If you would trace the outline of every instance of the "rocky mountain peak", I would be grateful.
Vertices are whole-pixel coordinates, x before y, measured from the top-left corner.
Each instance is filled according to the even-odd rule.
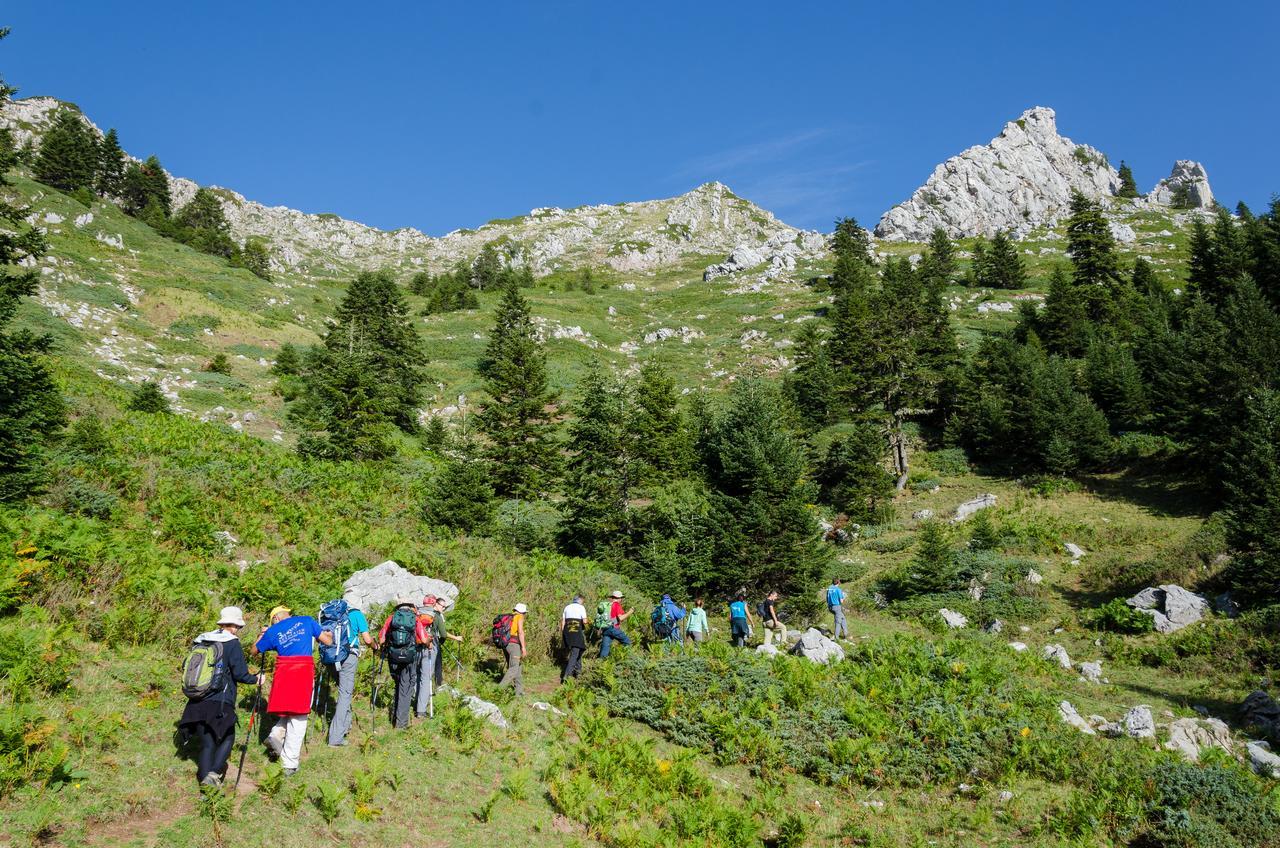
[[[926,182],[907,201],[887,211],[875,229],[876,236],[890,240],[924,241],[939,226],[955,238],[1008,230],[1020,235],[1040,225],[1053,222],[1067,209],[1073,190],[1096,200],[1113,196],[1119,185],[1118,173],[1099,150],[1075,143],[1058,133],[1055,110],[1037,105],[1006,125],[1000,134],[986,145],[972,147],[940,164]]]
[[[1149,202],[1161,205],[1195,209],[1211,209],[1214,204],[1214,198],[1208,179],[1206,170],[1201,163],[1190,160],[1178,160],[1173,167],[1170,176],[1162,179],[1146,197]]]

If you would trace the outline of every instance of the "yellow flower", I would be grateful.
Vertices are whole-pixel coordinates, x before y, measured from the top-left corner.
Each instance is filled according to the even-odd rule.
[[[672,763],[670,760],[662,759],[657,760],[657,766],[660,773],[665,774],[671,771]]]
[[[1023,739],[1030,737],[1031,731],[1029,727],[1024,726],[1020,731],[1020,735]]]
[[[878,694],[878,690],[876,687],[872,687],[868,693],[868,698],[874,698]]]
[[[961,674],[965,671],[966,667],[964,663],[956,661],[952,663],[950,667],[953,674]]]

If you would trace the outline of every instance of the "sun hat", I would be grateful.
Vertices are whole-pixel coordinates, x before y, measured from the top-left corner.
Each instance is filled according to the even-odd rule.
[[[269,621],[273,621],[278,615],[283,614],[287,616],[291,614],[292,610],[286,606],[282,605],[278,605],[272,609],[268,617]]]
[[[528,609],[524,603],[518,603],[514,605],[514,610],[516,613],[523,614],[527,613]]]
[[[619,590],[615,590],[611,593],[610,597],[615,598],[622,598],[624,597],[623,593]]]
[[[242,610],[236,606],[230,606],[222,609],[217,623],[219,626],[228,624],[243,627],[245,626]]]

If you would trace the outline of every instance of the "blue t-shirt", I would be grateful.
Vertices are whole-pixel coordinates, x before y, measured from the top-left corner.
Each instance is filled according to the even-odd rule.
[[[358,609],[353,608],[348,611],[347,617],[348,621],[348,640],[353,654],[359,655],[361,647],[360,635],[369,631],[369,627],[366,616]]]
[[[826,596],[828,607],[838,606],[843,602],[845,595],[840,586],[832,585],[827,590]]]
[[[737,600],[729,604],[730,619],[747,619],[747,605],[745,601]]]
[[[309,616],[293,616],[271,626],[256,643],[257,650],[261,653],[273,650],[281,657],[298,656],[310,656],[314,649],[314,640],[320,636],[321,629],[317,620]]]

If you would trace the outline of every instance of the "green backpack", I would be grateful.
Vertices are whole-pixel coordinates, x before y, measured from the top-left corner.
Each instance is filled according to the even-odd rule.
[[[603,630],[613,626],[613,620],[610,614],[610,601],[600,601],[593,621],[593,626],[599,630]]]
[[[189,700],[202,700],[212,695],[222,692],[226,684],[225,665],[223,661],[224,642],[195,640],[182,665],[182,692]]]

